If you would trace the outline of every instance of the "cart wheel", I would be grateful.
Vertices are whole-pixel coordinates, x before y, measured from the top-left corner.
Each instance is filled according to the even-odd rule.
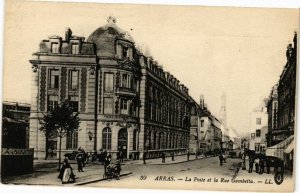
[[[276,172],[274,178],[275,183],[278,185],[279,185],[283,182],[284,178],[284,177],[282,172]]]

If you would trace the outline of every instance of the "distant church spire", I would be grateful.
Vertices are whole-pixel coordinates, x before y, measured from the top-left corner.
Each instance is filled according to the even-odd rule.
[[[226,101],[226,96],[225,92],[223,92],[221,98],[221,106],[220,115],[220,119],[222,122],[225,128],[227,128],[227,116]]]

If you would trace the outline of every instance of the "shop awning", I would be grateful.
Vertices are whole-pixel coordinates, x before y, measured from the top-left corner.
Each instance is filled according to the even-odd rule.
[[[294,150],[294,140],[291,141],[291,142],[284,151],[284,153],[288,154],[291,153],[292,150]]]

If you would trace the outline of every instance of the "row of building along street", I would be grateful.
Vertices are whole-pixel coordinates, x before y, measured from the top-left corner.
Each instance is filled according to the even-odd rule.
[[[88,38],[77,36],[68,27],[64,37],[54,35],[40,42],[38,52],[34,53],[27,68],[32,68],[31,94],[31,104],[25,104],[19,101],[9,102],[3,102],[2,140],[2,152],[3,162],[1,171],[3,176],[16,176],[36,171],[36,167],[49,169],[43,171],[56,179],[57,167],[66,169],[71,166],[78,177],[83,179],[89,174],[88,181],[98,177],[97,169],[101,170],[101,176],[106,174],[106,167],[111,163],[117,162],[117,167],[123,167],[121,173],[128,175],[137,171],[125,163],[138,164],[142,168],[147,168],[150,164],[183,162],[182,167],[187,170],[186,161],[192,161],[198,164],[206,163],[212,167],[220,167],[227,156],[229,160],[226,166],[226,170],[216,169],[217,173],[221,172],[236,171],[232,167],[238,166],[244,156],[244,164],[250,160],[250,156],[246,157],[247,151],[254,151],[254,153],[277,157],[284,161],[286,168],[292,170],[293,166],[296,65],[297,40],[295,35],[293,45],[289,45],[287,51],[287,62],[278,82],[270,91],[270,95],[264,107],[251,113],[249,137],[242,137],[227,124],[226,93],[221,96],[220,115],[214,115],[207,106],[204,95],[194,100],[189,94],[189,89],[184,85],[170,72],[165,71],[159,63],[152,57],[145,54],[136,47],[133,37],[127,32],[119,28],[114,17],[108,17],[106,25],[98,28]],[[62,128],[53,123],[51,131],[43,129],[49,126],[45,120],[45,116],[61,107],[66,100],[74,115],[78,116],[78,128],[68,129],[59,134],[53,130]],[[76,167],[80,167],[89,172],[83,173]]]

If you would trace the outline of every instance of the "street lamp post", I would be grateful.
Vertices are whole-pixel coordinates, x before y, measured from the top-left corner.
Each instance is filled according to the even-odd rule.
[[[243,144],[244,148],[244,152],[243,163],[242,170],[246,170],[246,160],[245,162],[246,154],[246,147],[245,149],[246,144],[244,140],[244,146]]]

